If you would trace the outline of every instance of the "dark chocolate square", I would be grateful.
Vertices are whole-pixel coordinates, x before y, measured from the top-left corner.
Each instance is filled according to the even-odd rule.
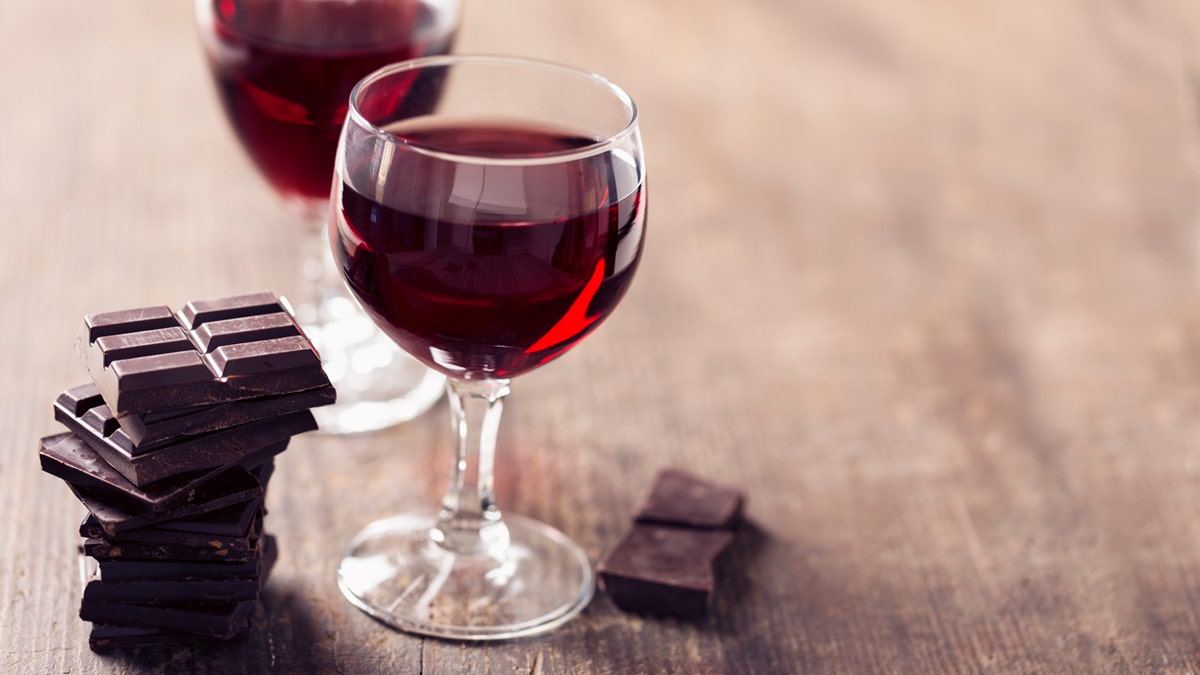
[[[110,410],[118,416],[273,396],[331,386],[321,367],[319,356],[283,304],[267,292],[188,303],[177,315],[164,306],[105,312],[86,316],[78,343],[90,373]]]
[[[601,586],[619,608],[629,611],[672,614],[684,617],[697,617],[703,615],[711,604],[715,585],[715,564],[720,555],[733,541],[734,535],[728,531],[636,524],[597,567]]]
[[[731,528],[740,520],[744,500],[743,493],[736,488],[724,486],[676,469],[666,469],[659,473],[644,504],[635,517],[638,522],[708,528]]]

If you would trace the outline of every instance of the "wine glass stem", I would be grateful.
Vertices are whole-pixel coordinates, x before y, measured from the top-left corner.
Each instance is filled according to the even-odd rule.
[[[493,478],[496,439],[503,408],[503,397],[509,393],[509,379],[463,380],[451,378],[446,381],[452,425],[457,441],[457,452],[446,493],[443,498],[437,524],[432,533],[433,538],[441,547],[459,555],[503,557],[509,542],[508,531],[495,504]]]
[[[341,294],[342,280],[333,258],[322,222],[317,214],[307,214],[304,218],[297,217],[300,221],[300,267],[293,305],[301,325],[321,325],[333,318],[329,314],[329,301]]]

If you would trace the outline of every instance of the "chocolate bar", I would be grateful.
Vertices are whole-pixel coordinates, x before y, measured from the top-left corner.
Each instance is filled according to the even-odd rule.
[[[96,454],[94,449],[72,432],[41,438],[39,456],[43,470],[62,479],[70,484],[84,488],[93,497],[134,512],[166,513],[185,503],[203,502],[217,495],[239,493],[265,481],[243,467],[219,467],[171,477],[140,488],[132,483]],[[270,458],[287,448],[287,440],[263,449],[247,459],[259,463],[260,467],[272,463]]]
[[[247,541],[242,539],[210,538],[207,543],[197,546],[190,546],[93,538],[85,539],[83,546],[86,554],[100,561],[121,561],[125,560],[148,561],[183,561],[216,563],[221,562],[243,562],[251,560],[257,555],[257,545],[253,543],[238,545],[231,545],[231,541],[236,543]]]
[[[665,613],[690,618],[702,616],[711,603],[715,585],[714,563],[733,541],[733,534],[727,531],[635,524],[610,554],[599,564],[597,569],[602,587],[617,606],[626,611]]]
[[[270,293],[260,293],[205,301],[191,301],[176,315],[165,305],[87,315],[78,341],[89,371],[110,410],[118,416],[268,397],[331,386],[319,363],[321,359],[285,307]]]
[[[218,579],[182,579],[164,580],[160,579],[119,582],[109,582],[98,578],[86,584],[83,597],[84,602],[116,602],[162,604],[186,602],[237,602],[256,599],[261,588],[257,576],[246,577]]]
[[[106,533],[102,523],[90,513],[82,522],[79,529],[80,535],[85,538],[104,539],[114,545],[135,543],[154,544],[196,548],[208,546],[220,549],[224,548],[253,549],[262,534],[263,509],[254,514],[244,529],[227,535],[216,535],[210,532],[202,532],[196,533],[163,528],[160,523],[124,530],[113,536]],[[241,513],[236,519],[241,522]]]
[[[216,535],[236,535],[244,530],[262,505],[263,491],[261,485],[234,493],[219,494],[210,499],[182,504],[167,513],[155,513],[147,511],[133,511],[111,503],[88,489],[69,484],[70,489],[100,525],[105,536],[115,536],[123,532],[156,524],[160,529],[172,529],[178,531],[203,532]]]
[[[139,414],[131,413],[116,418],[122,429],[135,446],[156,443],[185,436],[192,436],[303,410],[333,404],[336,400],[336,390],[331,386],[292,393],[207,406],[202,406]],[[88,384],[91,388],[98,392],[93,384]]]
[[[92,650],[99,653],[106,653],[119,650],[150,646],[175,645],[185,641],[191,644],[198,639],[209,640],[236,639],[245,635],[249,628],[249,621],[247,620],[239,624],[235,633],[226,637],[217,637],[151,628],[94,623],[89,635],[89,645]]]
[[[265,512],[261,499],[233,505],[217,511],[193,517],[160,522],[156,525],[160,530],[187,533],[229,535],[236,535],[247,530],[253,520]]]
[[[269,536],[264,539],[264,546],[256,551],[256,555],[244,561],[199,561],[194,559],[172,560],[144,560],[113,558],[109,557],[95,559],[99,566],[100,576],[106,582],[129,582],[144,579],[200,578],[244,577],[259,574],[259,557],[269,550],[274,552],[274,538]]]
[[[735,488],[716,484],[676,469],[666,469],[659,473],[644,504],[635,517],[638,522],[706,528],[730,528],[740,520],[744,498],[742,492]]]
[[[104,624],[94,624],[89,634],[89,647],[95,652],[105,654],[123,650],[129,650],[141,647],[174,646],[186,642],[190,644],[200,641],[218,642],[243,638],[249,631],[248,619],[238,626],[237,632],[227,637],[218,637],[147,628]]]
[[[250,563],[230,565],[223,564],[141,563],[135,562],[101,563],[89,557],[81,557],[84,586],[83,598],[85,602],[106,601],[162,604],[181,602],[233,602],[257,598],[261,588],[261,581],[266,579],[276,560],[275,538],[268,536],[263,540],[259,555]],[[111,578],[104,572],[118,569],[119,578]],[[244,574],[231,574],[232,570],[249,567]]]
[[[233,464],[250,465],[264,461],[262,450],[282,442],[277,451],[282,452],[291,436],[316,429],[317,425],[311,412],[304,410],[228,428],[198,436],[186,437],[173,443],[140,448],[134,453],[129,439],[119,427],[106,406],[99,403],[99,398],[87,399],[72,405],[63,402],[64,394],[55,405],[55,417],[79,436],[111,467],[135,485],[143,486],[175,476]],[[95,406],[89,408],[89,402],[96,402]]]
[[[141,627],[164,631],[175,631],[226,639],[231,639],[245,632],[256,602],[252,600],[222,603],[210,603],[142,604],[101,600],[86,600],[80,605],[79,617],[86,621],[133,627]]]
[[[279,418],[288,413],[301,412],[315,406],[332,403],[336,396],[332,387],[321,388],[293,394],[203,407],[186,408],[161,414],[130,415],[120,419],[113,416],[93,382],[62,391],[54,403],[55,418],[93,444],[103,443],[111,452],[133,457],[171,445],[213,437],[213,432],[244,427],[246,423]],[[131,425],[140,431],[137,438],[126,428]],[[177,413],[164,418],[159,415]]]

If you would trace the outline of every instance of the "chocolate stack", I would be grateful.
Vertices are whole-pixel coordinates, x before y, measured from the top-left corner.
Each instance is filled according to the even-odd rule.
[[[243,635],[276,555],[274,538],[263,533],[264,497],[276,455],[285,450],[292,436],[318,428],[309,408],[334,403],[335,392],[320,365],[320,358],[285,306],[272,294],[262,293],[188,303],[178,314],[163,306],[88,315],[77,343],[93,381],[61,392],[54,404],[55,416],[69,431],[40,439],[41,469],[64,480],[89,512],[80,527],[84,588],[80,617],[94,623],[89,642],[94,650],[170,641],[184,634],[228,639]]]

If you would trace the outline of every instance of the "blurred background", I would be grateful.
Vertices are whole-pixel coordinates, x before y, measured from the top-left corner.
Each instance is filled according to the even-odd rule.
[[[1200,167],[1200,5],[1190,2],[837,2],[798,0],[567,3],[538,0],[465,0],[457,52],[522,54],[594,70],[622,85],[638,102],[649,170],[650,206],[645,258],[627,299],[600,331],[560,362],[517,381],[501,441],[500,505],[560,525],[598,559],[619,535],[657,468],[676,465],[747,488],[753,530],[732,554],[733,569],[710,617],[699,625],[624,615],[600,596],[582,617],[544,639],[483,649],[414,640],[376,626],[341,600],[332,577],[340,544],[368,520],[434,499],[447,447],[443,409],[385,433],[346,439],[300,438],[280,460],[267,519],[284,551],[259,634],[270,638],[209,658],[193,651],[176,657],[193,669],[242,671],[304,662],[319,670],[543,668],[547,672],[1191,672],[1199,669],[1200,585],[1200,292],[1197,178]],[[101,660],[88,652],[72,583],[78,506],[64,486],[37,471],[36,438],[52,432],[52,397],[85,377],[71,342],[84,313],[264,289],[287,292],[291,226],[229,131],[206,70],[189,1],[142,0],[99,3],[2,0],[0,34],[0,201],[8,220],[0,260],[0,430],[0,671],[102,672],[131,664],[167,669],[161,659]]]

